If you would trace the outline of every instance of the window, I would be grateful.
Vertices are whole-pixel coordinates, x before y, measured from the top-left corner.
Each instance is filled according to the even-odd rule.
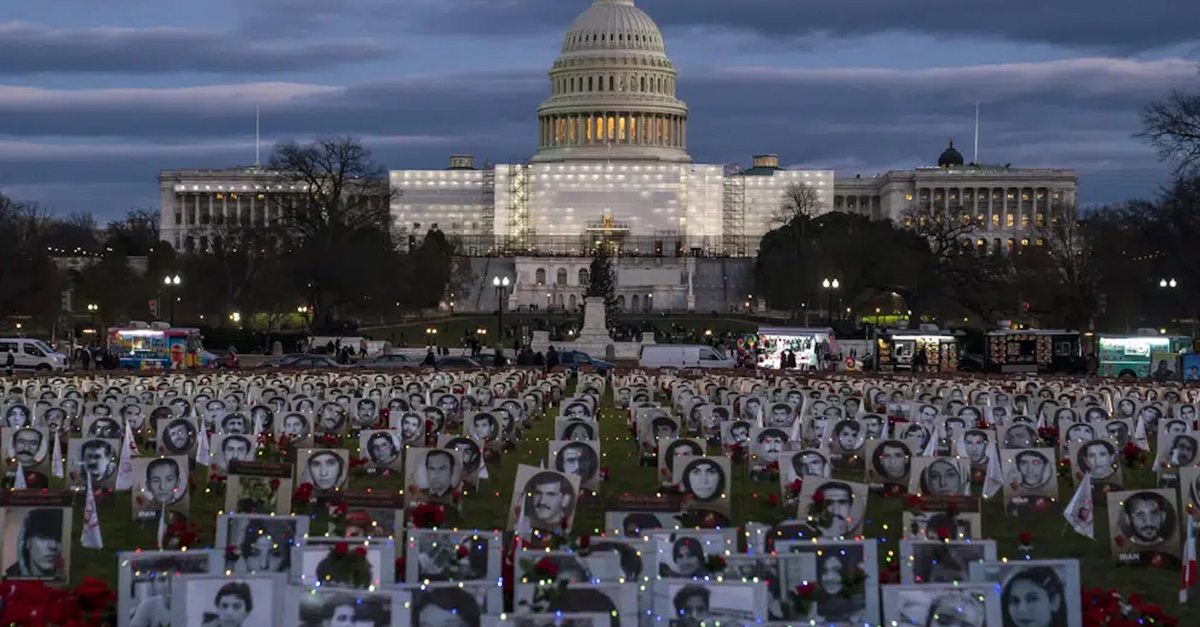
[[[27,355],[35,357],[45,357],[45,355],[39,348],[34,345],[30,343],[23,343],[23,352]]]
[[[578,281],[580,286],[586,286],[589,282],[590,275],[589,274],[589,270],[585,268],[579,270],[578,275]]]
[[[567,285],[567,281],[568,273],[565,268],[559,268],[556,274],[556,285]]]
[[[713,349],[705,347],[700,350],[699,359],[704,361],[719,360],[720,358]]]
[[[535,285],[544,285],[546,282],[546,272],[544,268],[538,268],[535,272]]]

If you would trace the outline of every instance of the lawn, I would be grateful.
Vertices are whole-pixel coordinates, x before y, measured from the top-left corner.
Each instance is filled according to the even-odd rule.
[[[1025,554],[1018,551],[1018,535],[1024,531],[1034,535],[1032,558],[1079,558],[1083,586],[1139,593],[1181,619],[1180,625],[1200,625],[1200,611],[1178,606],[1179,572],[1114,566],[1108,546],[1107,518],[1103,509],[1098,512],[1095,542],[1067,528],[1059,510],[1016,518],[1006,517],[1000,501],[983,504],[984,536],[997,540],[999,556],[1021,560]],[[546,456],[554,420],[536,421],[514,451],[505,453],[501,466],[489,468],[490,478],[482,481],[480,492],[464,498],[460,527],[491,528],[506,517],[518,464],[538,465]],[[100,577],[115,586],[117,578],[116,550],[154,549],[156,525],[130,522],[131,500],[127,493],[118,495],[115,505],[100,509],[105,545],[104,550],[88,550],[78,544],[78,521],[71,556],[72,583],[89,576]],[[603,466],[609,470],[604,489],[605,496],[652,492],[657,480],[655,469],[640,466],[623,418],[614,410],[609,397],[601,411]],[[732,486],[734,522],[758,521],[772,525],[791,514],[769,504],[768,495],[779,490],[777,484],[750,482],[744,472],[735,472]],[[866,536],[879,539],[881,560],[898,551],[904,498],[872,497],[866,522]],[[200,525],[207,543],[213,540],[213,515],[223,501],[223,488],[217,487],[209,494],[192,494],[192,519]],[[603,508],[589,508],[576,516],[576,534],[599,534],[603,525]],[[402,489],[402,480],[351,475],[351,489]],[[1148,470],[1124,471],[1128,487],[1154,487],[1154,475]],[[1074,489],[1065,480],[1060,480],[1060,503],[1066,503]],[[323,514],[311,522],[311,533],[323,533],[327,527]],[[357,442],[346,439],[352,455],[357,453]],[[841,476],[849,480],[861,480],[861,474]],[[557,413],[554,408],[545,413],[548,419]]]

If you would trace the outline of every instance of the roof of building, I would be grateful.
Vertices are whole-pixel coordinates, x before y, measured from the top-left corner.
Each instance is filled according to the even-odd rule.
[[[602,51],[609,53],[615,50],[624,50],[667,54],[661,32],[653,20],[643,11],[634,5],[633,0],[595,0],[594,4],[576,18],[568,29],[563,41],[562,54],[589,51]]]
[[[941,154],[938,159],[938,167],[951,167],[964,165],[964,159],[962,155],[958,150],[954,148],[953,140],[949,140],[949,146]]]

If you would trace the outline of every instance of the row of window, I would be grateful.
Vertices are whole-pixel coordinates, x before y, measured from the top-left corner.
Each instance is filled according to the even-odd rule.
[[[588,43],[633,43],[663,45],[659,36],[642,33],[629,33],[627,38],[624,32],[612,33],[593,33],[581,33],[569,34],[567,41],[568,45],[576,45]]]
[[[603,92],[636,92],[673,96],[675,92],[675,79],[671,76],[621,75],[620,74],[563,77],[552,79],[552,95]]]

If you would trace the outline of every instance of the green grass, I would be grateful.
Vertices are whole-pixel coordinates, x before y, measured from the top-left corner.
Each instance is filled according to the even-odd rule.
[[[1019,518],[1007,517],[999,500],[982,504],[984,537],[996,539],[1000,558],[1024,559],[1018,548],[1019,533],[1028,532],[1034,536],[1032,559],[1079,558],[1082,586],[1115,589],[1125,594],[1140,593],[1150,602],[1160,604],[1170,614],[1181,618],[1180,625],[1200,625],[1200,611],[1178,605],[1178,571],[1115,566],[1109,549],[1106,511],[1098,509],[1095,541],[1079,535],[1065,525],[1060,508],[1041,515],[1025,514]],[[491,477],[481,482],[479,491],[464,498],[459,527],[492,529],[505,523],[518,464],[536,465],[546,457],[556,411],[547,410],[546,419],[534,422],[514,451],[505,452],[501,466],[488,468]],[[76,522],[71,558],[72,583],[77,583],[87,576],[98,577],[115,586],[117,581],[116,550],[155,549],[156,524],[131,522],[131,507],[129,493],[119,494],[114,505],[100,508],[105,545],[103,550],[87,550],[78,543],[79,528]],[[639,466],[635,444],[629,437],[624,418],[615,411],[609,398],[602,408],[602,465],[610,472],[602,490],[608,498],[625,493],[651,493],[657,484],[656,468]],[[745,472],[735,472],[732,482],[733,521],[743,525],[748,520],[772,524],[790,517],[791,512],[769,505],[768,494],[779,492],[778,483],[751,482]],[[894,552],[898,556],[904,498],[871,497],[864,535],[880,539],[880,560]],[[205,545],[213,542],[213,513],[223,505],[223,487],[206,494],[202,488],[191,498],[192,519],[201,526]],[[591,506],[578,513],[574,529],[580,535],[602,533],[604,508]],[[355,474],[350,478],[350,489],[401,489],[404,483],[397,478],[370,478]],[[1151,470],[1124,471],[1128,488],[1153,488],[1156,482]],[[327,527],[323,514],[312,519],[310,533],[323,533]],[[1065,480],[1060,480],[1060,505],[1068,500],[1074,488]],[[861,473],[838,473],[841,478],[861,481]],[[352,455],[357,453],[357,444],[347,439]]]

